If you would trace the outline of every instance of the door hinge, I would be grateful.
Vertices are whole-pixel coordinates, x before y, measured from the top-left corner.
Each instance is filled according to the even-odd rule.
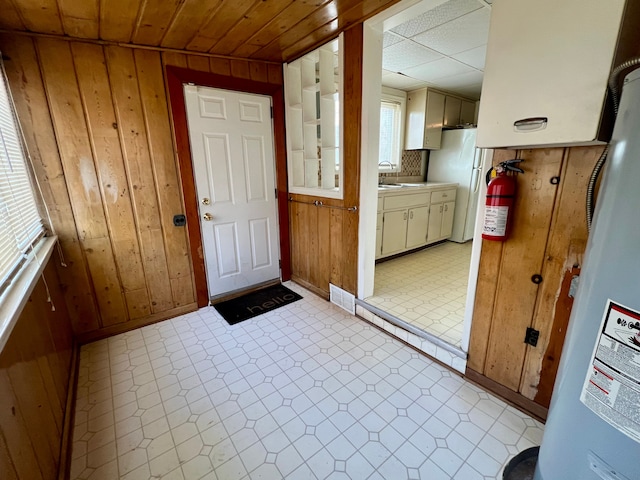
[[[277,200],[278,196],[278,192],[277,187],[276,189],[274,189],[275,193],[275,197]]]
[[[270,116],[272,120],[274,115],[273,107],[272,105],[270,108]]]
[[[530,327],[527,327],[524,343],[528,344],[535,347],[537,346],[538,341],[540,333],[539,331]]]

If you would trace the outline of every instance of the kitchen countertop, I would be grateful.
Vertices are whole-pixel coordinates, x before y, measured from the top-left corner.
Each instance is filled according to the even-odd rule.
[[[458,187],[457,183],[427,182],[420,182],[394,183],[390,182],[389,184],[378,185],[378,194],[397,193],[405,193],[418,190],[431,189],[429,190]]]

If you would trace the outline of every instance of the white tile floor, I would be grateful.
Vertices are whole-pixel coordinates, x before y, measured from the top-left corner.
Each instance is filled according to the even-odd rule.
[[[374,295],[364,300],[370,304],[440,338],[457,347],[461,345],[472,242],[462,243],[446,242],[411,254],[376,264]]]
[[[334,479],[453,479],[470,480],[499,478],[502,465],[516,453],[541,441],[542,425],[370,325],[295,285],[288,285],[303,295],[305,299],[230,327],[210,306],[197,312],[94,343],[82,347],[73,439],[71,479]]]

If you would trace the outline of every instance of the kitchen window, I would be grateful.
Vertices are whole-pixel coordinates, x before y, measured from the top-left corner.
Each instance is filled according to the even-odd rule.
[[[21,133],[13,106],[12,99],[4,69],[0,62],[0,296],[5,291],[25,260],[33,245],[44,233],[44,227],[38,209],[31,183],[31,179]]]
[[[406,100],[405,96],[388,94],[383,92],[381,97],[380,118],[379,155],[378,163],[380,172],[396,172],[401,170],[402,137],[403,131],[403,122]]]

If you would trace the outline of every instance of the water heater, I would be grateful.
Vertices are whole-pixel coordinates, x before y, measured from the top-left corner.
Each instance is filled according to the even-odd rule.
[[[640,70],[636,70],[626,77],[611,144],[611,149],[604,173],[577,293],[571,317],[535,474],[534,480],[640,480]]]

